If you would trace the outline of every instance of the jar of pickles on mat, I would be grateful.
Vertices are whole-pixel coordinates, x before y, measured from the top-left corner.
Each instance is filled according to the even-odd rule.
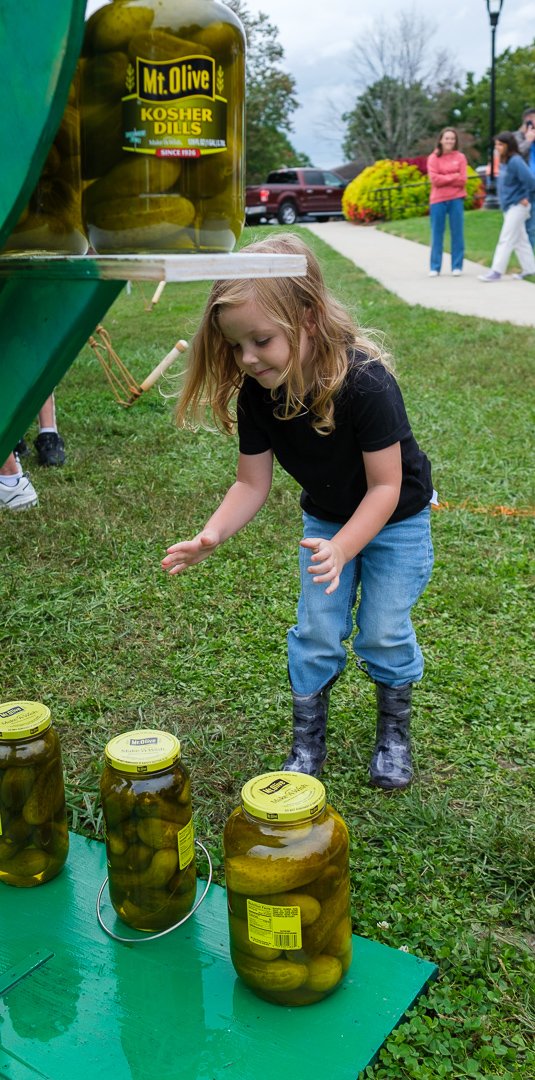
[[[13,886],[29,887],[45,883],[58,874],[65,863],[69,845],[62,764],[59,738],[52,725],[50,710],[43,703],[27,701],[14,701],[0,704],[0,881]]]
[[[337,988],[351,965],[352,949],[348,849],[348,830],[342,818],[326,801],[324,785],[315,778],[300,773],[279,772],[260,775],[243,786],[240,805],[230,816],[223,831],[231,958],[237,974],[262,998],[284,1005],[305,1005],[320,1001]]]
[[[171,927],[192,910],[196,894],[195,847],[189,774],[181,758],[180,742],[174,735],[154,729],[140,729],[121,734],[112,739],[105,748],[105,767],[102,774],[100,787],[105,826],[110,899],[117,915],[129,926],[139,930],[158,931]]]

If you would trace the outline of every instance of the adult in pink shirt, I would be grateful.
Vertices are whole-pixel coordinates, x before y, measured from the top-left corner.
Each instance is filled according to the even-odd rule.
[[[449,219],[451,242],[451,264],[453,276],[458,276],[462,273],[464,250],[464,199],[466,195],[467,161],[465,155],[458,150],[458,134],[454,128],[448,127],[440,132],[435,150],[430,154],[427,161],[429,178],[431,183],[430,202],[431,242],[430,277],[437,277],[441,270],[446,219]]]

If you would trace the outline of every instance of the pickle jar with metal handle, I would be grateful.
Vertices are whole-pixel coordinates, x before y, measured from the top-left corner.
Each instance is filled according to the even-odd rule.
[[[67,856],[69,843],[61,753],[58,735],[52,725],[50,710],[41,702],[13,701],[0,704],[0,882],[19,887],[31,887],[47,882],[61,871]]]
[[[82,174],[84,182],[84,216],[91,245],[99,253],[136,252],[187,253],[232,251],[244,224],[245,35],[241,22],[228,6],[215,0],[115,0],[96,11],[86,23],[81,71]]]
[[[105,747],[105,767],[102,774],[100,788],[105,825],[110,899],[117,914],[128,925],[139,930],[156,931],[171,927],[192,909],[196,893],[196,870],[190,782],[189,774],[181,759],[180,742],[174,735],[154,729],[141,729],[124,733],[113,738]]]
[[[339,814],[326,803],[325,788],[318,779],[299,773],[281,772],[260,775],[243,785],[240,807],[233,811],[224,829],[224,855],[227,892],[231,959],[238,975],[260,997],[286,1006],[313,1004],[334,991],[340,984],[351,963],[352,949],[348,848],[348,829]]]
[[[46,159],[38,181],[14,229],[6,243],[3,255],[19,255],[23,253],[43,253],[84,255],[89,249],[82,222],[82,192],[80,146],[80,125],[78,91],[78,76],[76,75],[70,87],[68,101],[60,125]]]

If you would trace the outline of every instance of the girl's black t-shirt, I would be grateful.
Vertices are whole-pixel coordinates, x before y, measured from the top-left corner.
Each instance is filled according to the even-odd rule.
[[[402,482],[399,502],[388,523],[399,522],[421,511],[430,501],[433,492],[430,461],[420,449],[412,433],[399,387],[395,379],[381,363],[374,361],[362,364],[356,353],[350,362],[345,382],[335,398],[335,430],[327,435],[321,435],[312,428],[310,413],[305,410],[293,419],[285,420],[276,417],[277,406],[284,400],[282,394],[275,398],[252,377],[246,376],[238,395],[237,414],[240,453],[252,455],[271,450],[283,469],[302,486],[301,505],[306,512],[323,520],[343,523],[351,517],[368,490],[362,453],[377,451],[400,442],[402,462]]]

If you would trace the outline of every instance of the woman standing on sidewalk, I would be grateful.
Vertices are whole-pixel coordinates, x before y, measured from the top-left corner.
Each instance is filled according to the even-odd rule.
[[[535,258],[525,227],[531,212],[531,203],[535,190],[535,178],[520,155],[516,138],[512,132],[504,131],[496,136],[495,144],[500,156],[500,168],[498,178],[498,197],[504,216],[503,224],[495,251],[490,271],[478,277],[485,282],[495,282],[500,281],[507,268],[510,257],[514,250],[521,265],[521,273],[512,276],[519,278],[535,273]]]
[[[431,240],[430,277],[437,277],[441,269],[446,218],[449,219],[451,242],[451,263],[453,276],[458,276],[462,273],[464,250],[464,199],[466,195],[467,162],[465,155],[458,150],[458,136],[455,128],[447,127],[440,132],[435,150],[430,154],[427,161],[428,173],[431,182],[430,201]]]

